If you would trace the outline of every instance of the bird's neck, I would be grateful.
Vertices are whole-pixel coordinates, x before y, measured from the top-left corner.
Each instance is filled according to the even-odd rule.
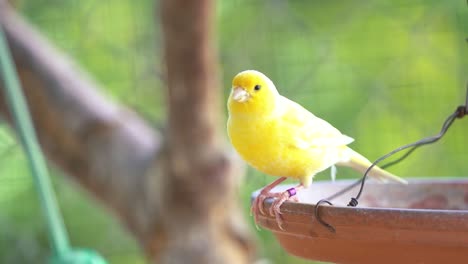
[[[241,119],[245,120],[250,119],[250,121],[255,121],[255,119],[261,119],[265,120],[278,118],[280,116],[285,112],[284,105],[281,101],[281,96],[279,96],[272,102],[271,100],[268,104],[262,105],[248,105],[248,104],[240,106],[235,109],[230,109],[230,115],[232,118]]]

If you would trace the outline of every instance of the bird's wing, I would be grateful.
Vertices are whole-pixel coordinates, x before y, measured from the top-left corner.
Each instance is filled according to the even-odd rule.
[[[317,117],[298,104],[284,97],[283,96],[283,101],[286,106],[284,114],[281,119],[285,126],[291,129],[291,135],[290,133],[292,147],[293,146],[300,149],[306,149],[310,148],[344,146],[354,141],[354,139],[343,134],[337,129],[327,122]]]

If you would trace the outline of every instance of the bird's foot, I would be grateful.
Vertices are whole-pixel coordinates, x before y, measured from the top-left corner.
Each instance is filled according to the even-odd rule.
[[[276,186],[285,180],[286,180],[286,177],[281,177],[276,180],[265,187],[256,198],[252,204],[251,209],[251,214],[254,214],[254,219],[257,229],[259,229],[257,224],[258,220],[258,216],[259,212],[263,214],[264,214],[263,205],[264,200],[271,197],[271,198],[275,198],[278,194],[279,193],[272,193],[271,190]]]
[[[278,197],[281,193],[275,193],[267,191],[262,190],[258,196],[255,199],[251,206],[251,214],[253,214],[255,223],[257,226],[258,220],[258,215],[260,214],[265,215],[264,206],[264,201],[269,198],[274,198]],[[258,225],[257,228],[258,230]]]
[[[257,196],[253,203],[251,207],[251,212],[254,216],[255,223],[258,224],[258,217],[259,213],[265,216],[264,205],[264,201],[269,198],[276,198],[271,207],[270,208],[269,213],[271,216],[275,216],[277,222],[279,227],[283,230],[282,226],[283,222],[281,215],[280,208],[282,204],[286,201],[291,201],[298,202],[298,199],[296,195],[296,188],[291,188],[286,191],[282,192],[277,192],[273,193],[268,191],[262,192]]]
[[[280,208],[283,203],[287,201],[299,202],[298,201],[297,195],[296,197],[297,192],[296,188],[291,188],[287,190],[278,194],[276,198],[277,198],[273,203],[269,210],[269,212],[271,216],[275,216],[278,226],[281,230],[285,230],[283,228],[283,220],[281,216],[282,212],[281,214]]]

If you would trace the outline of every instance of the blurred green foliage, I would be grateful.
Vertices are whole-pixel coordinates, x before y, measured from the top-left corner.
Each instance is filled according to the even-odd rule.
[[[468,8],[464,1],[438,1],[434,0],[396,1],[373,0],[363,1],[349,1],[221,0],[217,12],[220,61],[226,100],[232,76],[243,69],[257,69],[267,74],[275,83],[282,94],[296,101],[357,140],[351,146],[372,160],[396,147],[436,133],[447,115],[463,102],[468,68],[468,47],[464,40],[468,33]],[[111,98],[133,108],[155,125],[164,123],[164,110],[160,29],[157,21],[159,12],[153,1],[109,0],[25,0],[17,2],[19,11],[43,32],[52,42],[70,55],[96,79]],[[0,182],[0,263],[36,263],[48,255],[47,235],[25,160],[10,131],[5,127],[0,132]],[[137,244],[109,213],[72,182],[55,172],[54,182],[73,245],[97,249],[112,263],[146,263]],[[467,176],[466,123],[456,122],[445,138],[437,144],[419,150],[405,161],[390,169],[396,174],[409,177]],[[260,254],[274,263],[310,263],[287,255],[268,231],[258,232],[261,249]],[[274,179],[249,169],[240,193],[240,199],[245,208],[247,222],[252,223],[248,213],[250,193]],[[344,178],[359,176],[343,168],[337,176]],[[327,173],[318,174],[318,179],[328,178]]]

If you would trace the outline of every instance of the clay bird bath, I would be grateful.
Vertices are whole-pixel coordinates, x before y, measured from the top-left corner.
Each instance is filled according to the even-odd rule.
[[[357,193],[357,188],[333,201],[334,206],[320,205],[318,211],[321,218],[335,228],[337,232],[332,232],[318,222],[314,215],[315,203],[353,183],[353,181],[317,182],[310,188],[299,193],[300,203],[285,203],[282,207],[284,230],[279,229],[273,216],[259,214],[258,218],[260,227],[272,231],[284,249],[291,254],[308,259],[341,263],[468,263],[468,179],[412,179],[406,187],[400,184],[384,184],[373,182],[367,182],[358,206],[354,208],[346,206],[350,198]],[[267,211],[271,205],[271,199],[267,199],[264,205]],[[284,190],[292,186],[279,186],[276,190]]]

